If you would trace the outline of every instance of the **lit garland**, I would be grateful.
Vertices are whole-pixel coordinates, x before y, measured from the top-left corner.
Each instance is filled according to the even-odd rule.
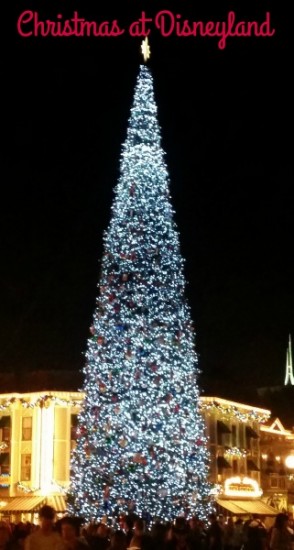
[[[58,491],[60,493],[64,495],[65,495],[67,491],[66,488],[62,485],[61,485],[54,480],[51,481],[51,486],[54,490],[56,492]]]
[[[219,483],[215,483],[214,485],[213,483],[210,494],[215,498],[217,498],[223,491],[223,485]]]
[[[120,176],[116,190],[110,225],[105,236],[97,305],[90,331],[86,356],[83,409],[80,413],[76,448],[73,453],[71,468],[73,473],[69,499],[69,511],[90,520],[127,511],[135,505],[135,513],[169,519],[179,514],[196,514],[205,519],[210,509],[210,486],[208,479],[209,458],[203,420],[198,409],[197,365],[190,311],[184,296],[185,283],[178,234],[174,223],[168,185],[168,175],[164,160],[150,71],[143,65],[138,77],[127,135],[122,154]]]
[[[248,452],[244,449],[243,449],[236,447],[232,447],[230,448],[226,448],[224,454],[227,456],[237,458],[242,458],[246,457],[247,453]]]
[[[17,489],[27,494],[36,492],[39,489],[31,488],[25,485],[21,482],[17,482]]]
[[[266,413],[261,413],[253,409],[248,411],[241,411],[235,406],[227,404],[226,405],[218,403],[214,401],[210,402],[200,401],[200,409],[202,413],[206,411],[211,412],[216,412],[221,415],[225,417],[234,417],[240,421],[245,423],[254,421],[259,423],[263,423],[267,421],[270,416],[270,412]]]
[[[30,399],[17,397],[12,397],[6,400],[0,404],[0,411],[5,410],[9,408],[13,405],[18,404],[24,408],[33,408],[37,407],[44,408],[48,407],[52,403],[61,406],[81,407],[81,400],[78,401],[76,400],[61,398],[60,397],[47,394],[38,396],[34,399]]]
[[[0,452],[2,452],[6,450],[7,448],[8,450],[8,444],[5,442],[0,442]]]

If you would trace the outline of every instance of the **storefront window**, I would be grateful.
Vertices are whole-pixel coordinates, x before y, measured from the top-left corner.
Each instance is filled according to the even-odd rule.
[[[11,431],[10,427],[4,427],[6,428],[2,428],[2,441],[7,442],[9,442],[11,437]]]
[[[4,441],[6,442],[10,441],[11,435],[11,420],[10,416],[6,415],[0,418],[0,441]]]
[[[25,441],[31,441],[32,439],[32,417],[23,417],[22,420],[22,440]]]
[[[273,488],[278,488],[278,480],[276,476],[271,476],[270,479],[270,487]]]
[[[31,455],[29,454],[22,454],[21,457],[21,481],[30,481],[31,477]]]
[[[0,473],[1,475],[10,473],[10,454],[7,452],[1,452],[0,455]]]

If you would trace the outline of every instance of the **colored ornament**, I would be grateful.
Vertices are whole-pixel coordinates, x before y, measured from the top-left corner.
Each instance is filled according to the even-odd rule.
[[[142,459],[142,455],[140,453],[136,453],[133,457],[133,462],[137,463],[141,463]]]

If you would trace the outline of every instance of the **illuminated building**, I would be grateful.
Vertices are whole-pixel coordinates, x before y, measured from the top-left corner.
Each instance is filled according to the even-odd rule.
[[[75,444],[77,417],[83,398],[83,392],[50,391],[46,392],[0,394],[0,515],[14,518],[34,520],[34,514],[44,502],[52,503],[57,512],[65,512],[65,490],[69,487],[70,473],[70,458],[71,450]],[[271,411],[215,397],[201,396],[200,401],[200,409],[204,419],[210,446],[211,458],[210,481],[214,484],[217,501],[226,512],[238,515],[257,512],[271,514],[275,513],[270,506],[276,503],[268,498],[270,489],[265,483],[264,470],[265,452],[269,455],[270,443],[267,437],[274,438],[286,444],[283,448],[279,447],[279,455],[284,466],[286,456],[294,455],[294,434],[284,429],[278,420],[268,426]],[[274,478],[269,474],[272,484]],[[286,470],[290,476],[290,467]],[[292,465],[289,458],[288,465]]]
[[[275,515],[275,510],[263,501],[260,473],[260,426],[269,420],[270,414],[269,410],[251,406],[215,397],[201,397],[201,411],[204,416],[207,433],[210,442],[211,464],[210,481],[215,484],[216,500],[221,510],[234,515],[244,515],[254,513],[269,515]]]
[[[74,444],[75,419],[83,396],[77,392],[51,392],[15,393],[0,395],[0,515],[14,518],[34,520],[33,514],[46,502],[54,506],[57,512],[64,512],[66,508],[64,496],[64,490],[69,484],[69,468],[71,448]]]
[[[266,502],[282,511],[289,510],[294,515],[294,432],[285,428],[280,420],[278,418],[265,425],[261,426],[260,433],[261,474],[261,481],[264,492],[264,498]]]

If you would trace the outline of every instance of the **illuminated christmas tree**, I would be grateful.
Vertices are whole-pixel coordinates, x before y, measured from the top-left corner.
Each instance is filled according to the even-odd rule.
[[[181,513],[196,513],[205,518],[209,506],[208,455],[203,421],[198,409],[199,391],[197,385],[197,358],[194,348],[194,334],[189,310],[184,295],[185,282],[178,235],[175,225],[170,201],[168,172],[164,160],[150,70],[144,64],[140,69],[136,85],[126,139],[123,145],[119,180],[116,188],[110,224],[105,236],[98,298],[86,354],[84,391],[85,395],[84,405],[79,417],[77,446],[73,456],[70,511],[87,518],[95,519],[129,510],[133,504],[137,514],[155,516],[169,519]]]

